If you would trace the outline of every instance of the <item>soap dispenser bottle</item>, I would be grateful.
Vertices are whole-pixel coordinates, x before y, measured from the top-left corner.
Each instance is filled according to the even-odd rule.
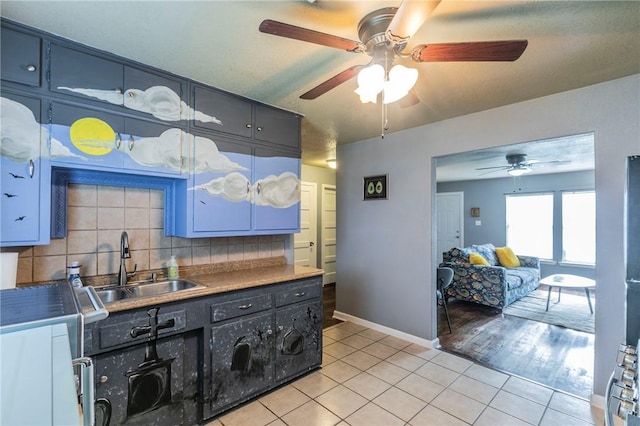
[[[68,279],[70,284],[75,288],[79,288],[83,287],[83,284],[80,275],[79,269],[81,265],[76,261],[75,261],[70,264],[72,265],[68,267],[69,271],[69,275]]]
[[[169,262],[168,267],[168,271],[167,275],[169,279],[173,279],[178,278],[178,266],[175,255],[172,255]]]

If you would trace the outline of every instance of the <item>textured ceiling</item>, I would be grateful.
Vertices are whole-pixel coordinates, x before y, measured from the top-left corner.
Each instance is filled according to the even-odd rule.
[[[353,91],[356,87],[355,78],[314,100],[299,100],[302,93],[351,66],[368,63],[368,56],[261,33],[257,28],[263,19],[272,19],[356,40],[358,22],[366,14],[381,7],[399,6],[399,1],[262,1],[1,1],[1,16],[107,51],[257,100],[304,114],[303,125],[303,163],[326,167],[325,159],[335,157],[335,145],[371,138],[381,133],[381,105],[362,104]],[[414,63],[409,58],[398,61],[419,70],[419,79],[415,89],[420,103],[403,109],[398,103],[388,106],[389,133],[404,129],[626,76],[640,72],[640,1],[451,1],[443,0],[413,38],[408,47],[421,43],[526,39],[530,42],[521,58],[515,62],[475,63]]]

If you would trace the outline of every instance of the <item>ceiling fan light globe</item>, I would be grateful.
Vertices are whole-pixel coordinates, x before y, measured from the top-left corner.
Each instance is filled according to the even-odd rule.
[[[393,84],[394,83],[387,82],[383,91],[383,104],[387,104],[395,102],[401,99],[408,94],[408,91],[404,90],[401,86]]]
[[[375,64],[368,67],[363,68],[358,75],[357,81],[360,88],[364,88],[369,92],[377,91],[375,92],[378,93],[382,91],[384,83],[385,71],[383,67],[379,64]]]
[[[512,176],[516,177],[521,176],[532,171],[532,168],[531,168],[527,166],[517,166],[513,168],[508,170],[508,173]]]
[[[360,96],[360,101],[363,103],[377,103],[377,96],[379,92],[372,92],[367,90],[367,88],[363,87],[358,87],[354,92]]]
[[[416,83],[418,78],[418,73],[417,69],[409,68],[398,64],[393,67],[389,72],[389,80],[395,84],[399,85],[408,92]]]

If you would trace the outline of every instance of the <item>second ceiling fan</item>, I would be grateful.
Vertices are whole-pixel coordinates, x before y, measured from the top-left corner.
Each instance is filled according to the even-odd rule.
[[[343,83],[358,75],[359,93],[363,102],[375,102],[378,93],[383,93],[383,102],[388,103],[398,99],[407,94],[417,79],[417,70],[412,70],[401,65],[392,66],[396,58],[410,58],[416,62],[489,61],[514,61],[522,55],[528,44],[527,40],[482,41],[470,42],[423,44],[416,45],[410,52],[403,52],[409,41],[441,1],[405,1],[401,2],[400,8],[390,7],[384,8],[371,12],[361,19],[357,29],[360,42],[272,20],[264,20],[258,28],[261,32],[278,36],[309,42],[355,53],[364,53],[372,57],[368,64],[353,66],[328,79],[300,96],[301,99],[315,99]]]

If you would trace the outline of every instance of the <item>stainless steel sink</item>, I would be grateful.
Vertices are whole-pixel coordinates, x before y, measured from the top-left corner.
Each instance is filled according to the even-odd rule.
[[[97,293],[104,304],[112,303],[124,300],[162,295],[204,287],[192,281],[181,279],[175,279],[173,280],[134,284],[121,287],[118,286],[98,289]]]

